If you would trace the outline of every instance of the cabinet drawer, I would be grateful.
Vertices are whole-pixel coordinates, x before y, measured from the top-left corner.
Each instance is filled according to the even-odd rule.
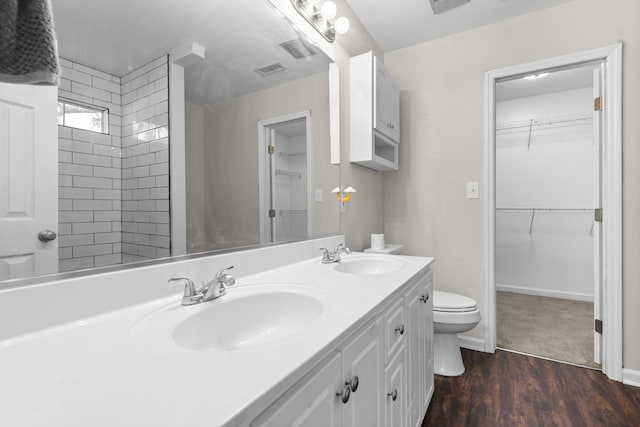
[[[403,299],[398,299],[385,313],[384,317],[385,349],[385,362],[388,362],[400,348],[403,344],[405,340],[406,326],[405,307],[404,309]]]

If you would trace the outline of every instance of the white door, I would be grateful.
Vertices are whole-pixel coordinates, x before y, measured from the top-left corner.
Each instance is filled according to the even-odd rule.
[[[601,188],[601,162],[603,146],[602,141],[602,128],[601,124],[602,116],[602,111],[595,108],[596,98],[602,100],[602,83],[604,63],[601,63],[593,72],[594,108],[594,118],[593,122],[594,142],[597,148],[596,163],[594,166],[596,168],[595,181],[595,198],[597,207],[602,207]],[[594,219],[593,229],[594,265],[594,323],[602,319],[602,303],[601,299],[603,282],[601,264],[601,230],[600,223]],[[602,365],[602,337],[601,333],[594,330],[594,362]],[[604,103],[601,101],[599,106],[603,107]]]
[[[58,153],[57,130],[57,87],[6,84],[0,82],[0,281],[56,273],[58,269],[58,240],[40,241],[38,237],[39,233],[49,231],[57,233],[58,223]],[[44,234],[44,240],[53,238],[53,234]]]

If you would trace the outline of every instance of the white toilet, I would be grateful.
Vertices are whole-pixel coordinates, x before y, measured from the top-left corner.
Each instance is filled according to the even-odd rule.
[[[481,319],[480,312],[474,299],[448,292],[434,291],[433,309],[434,333],[434,373],[446,376],[457,376],[463,374],[465,370],[461,355],[459,341],[457,334],[471,330],[478,324]]]

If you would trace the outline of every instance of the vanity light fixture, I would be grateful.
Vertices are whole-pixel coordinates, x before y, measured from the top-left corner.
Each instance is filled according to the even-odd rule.
[[[345,17],[339,17],[333,22],[330,21],[337,15],[337,6],[333,1],[329,0],[323,2],[320,0],[291,0],[291,3],[301,16],[315,28],[328,42],[332,43],[335,41],[336,33],[343,34],[349,30],[350,26],[349,20]]]
[[[545,77],[550,74],[547,72],[543,73],[542,73],[530,75],[523,77],[523,79],[528,80],[534,80],[539,79]]]

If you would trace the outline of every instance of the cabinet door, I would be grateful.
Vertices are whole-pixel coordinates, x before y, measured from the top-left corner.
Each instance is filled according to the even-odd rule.
[[[433,287],[432,274],[430,271],[420,285],[421,291],[420,300],[423,306],[421,311],[422,317],[422,328],[423,332],[422,349],[421,353],[424,361],[421,381],[422,385],[422,412],[424,413],[428,406],[434,390],[434,362],[433,339]]]
[[[382,335],[382,320],[378,319],[368,326],[343,348],[341,348],[343,365],[343,381],[351,381],[356,375],[358,379],[358,388],[351,393],[350,400],[343,406],[345,427],[382,426],[383,422],[382,395],[383,352]]]
[[[387,427],[406,427],[407,411],[406,370],[406,355],[404,344],[400,350],[386,368],[385,373],[385,385],[384,396],[386,400],[385,405],[385,421]]]
[[[399,142],[399,92],[398,87],[379,60],[375,57],[374,72],[374,125],[377,130],[395,142]]]
[[[271,427],[294,426],[317,427],[337,427],[342,426],[343,412],[343,404],[335,392],[342,386],[341,359],[340,353],[336,352],[322,362],[282,396],[263,413],[251,423],[251,427]]]
[[[408,416],[408,423],[410,427],[420,426],[424,413],[422,410],[423,402],[422,394],[423,382],[423,373],[424,369],[421,369],[425,361],[423,357],[424,347],[424,326],[423,303],[420,298],[422,294],[422,285],[419,283],[410,289],[406,296],[407,312],[407,325],[406,330],[407,350],[407,376],[408,394],[407,398]]]

